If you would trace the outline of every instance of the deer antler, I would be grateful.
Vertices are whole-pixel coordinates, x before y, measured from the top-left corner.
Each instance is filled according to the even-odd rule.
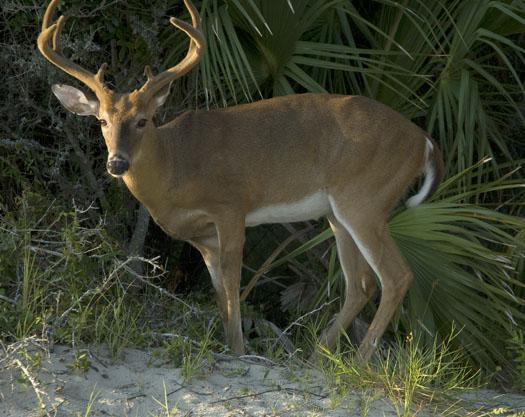
[[[108,93],[108,91],[104,85],[104,73],[107,67],[106,62],[102,65],[96,74],[91,73],[62,55],[60,52],[60,36],[64,23],[64,16],[59,17],[56,23],[50,24],[53,13],[57,5],[59,0],[52,0],[49,4],[44,15],[41,34],[40,32],[37,42],[39,50],[47,60],[70,75],[82,82],[94,92],[98,98]],[[52,37],[52,47],[50,43]]]
[[[148,79],[140,91],[150,97],[154,96],[159,90],[167,84],[184,75],[196,65],[202,57],[204,53],[206,43],[200,27],[200,18],[197,10],[190,0],[184,0],[185,5],[191,15],[192,21],[192,25],[174,17],[170,17],[170,23],[185,32],[190,38],[190,45],[186,56],[181,62],[159,74],[154,76],[149,66],[145,66],[145,73]]]

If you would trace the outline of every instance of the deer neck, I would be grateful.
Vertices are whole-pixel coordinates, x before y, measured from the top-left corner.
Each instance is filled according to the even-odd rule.
[[[163,141],[158,137],[156,129],[151,129],[151,132],[146,132],[143,137],[138,154],[133,159],[129,170],[123,177],[124,182],[132,194],[151,212],[161,210],[166,201],[165,197],[169,187],[168,183],[170,175],[169,167],[165,166],[167,161],[165,145]]]

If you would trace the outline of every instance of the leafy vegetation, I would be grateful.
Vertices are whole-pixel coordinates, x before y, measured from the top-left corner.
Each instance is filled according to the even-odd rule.
[[[197,0],[209,49],[199,68],[177,83],[159,123],[186,109],[227,106],[279,95],[311,91],[367,95],[388,104],[431,133],[439,142],[446,160],[447,178],[433,200],[413,209],[400,208],[393,214],[389,228],[417,277],[385,340],[401,349],[394,335],[414,335],[423,353],[446,341],[462,352],[461,363],[523,388],[525,306],[525,223],[522,218],[525,187],[521,166],[524,161],[524,60],[525,4],[520,0],[469,1],[374,0]],[[67,343],[105,343],[116,357],[125,345],[163,344],[163,332],[189,335],[190,339],[175,337],[165,344],[170,355],[184,354],[173,360],[187,365],[187,378],[191,378],[193,363],[201,367],[211,346],[219,346],[210,330],[217,328],[210,283],[202,264],[186,245],[171,241],[152,223],[141,243],[138,232],[148,219],[123,187],[105,174],[105,150],[94,122],[65,114],[49,91],[50,83],[68,79],[37,53],[34,38],[44,7],[28,0],[6,0],[1,4],[0,65],[6,81],[0,85],[2,122],[0,126],[0,331],[4,341],[36,335]],[[297,350],[309,351],[309,329],[320,329],[338,309],[343,282],[332,240],[324,222],[301,225],[267,226],[249,231],[245,260],[245,283],[264,265],[244,307],[245,331],[255,352],[284,357]],[[91,0],[69,0],[59,3],[68,16],[64,36],[65,53],[92,70],[107,61],[110,85],[123,90],[139,86],[145,63],[159,70],[176,63],[187,49],[187,39],[168,24],[168,15],[187,17],[181,2],[152,1],[102,2]],[[139,275],[127,255],[160,256],[158,262],[144,262]],[[370,320],[377,298],[359,318],[361,323]],[[185,292],[191,303],[173,299],[173,291]],[[399,367],[395,353],[378,358]],[[139,242],[139,252],[129,249],[132,241]],[[357,325],[350,333],[357,340]],[[159,264],[168,272],[159,275]]]

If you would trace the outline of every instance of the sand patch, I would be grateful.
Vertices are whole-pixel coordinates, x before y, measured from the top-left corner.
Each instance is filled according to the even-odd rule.
[[[65,346],[55,346],[53,350],[45,353],[39,366],[31,370],[48,414],[59,417],[84,416],[91,401],[90,416],[258,416],[367,416],[371,417],[396,416],[397,412],[389,400],[351,391],[343,396],[334,392],[328,385],[323,375],[315,370],[280,366],[261,359],[247,357],[239,359],[225,356],[216,358],[211,364],[205,364],[191,380],[185,381],[182,369],[172,367],[153,353],[134,349],[126,349],[122,359],[115,364],[105,355],[92,350],[81,350],[87,357],[87,369],[83,372],[70,366],[77,360],[79,352]],[[36,417],[42,415],[34,388],[27,378],[21,378],[20,369],[3,369],[0,374],[0,416],[19,417]],[[508,398],[500,396],[496,405],[519,412],[520,403],[525,417],[525,398],[517,396],[508,404]],[[482,396],[485,402],[492,392],[486,391]],[[421,416],[434,414],[420,412]]]

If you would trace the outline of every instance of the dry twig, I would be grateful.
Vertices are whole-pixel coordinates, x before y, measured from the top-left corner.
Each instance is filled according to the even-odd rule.
[[[275,249],[256,272],[244,289],[240,296],[240,300],[241,302],[245,301],[249,294],[253,289],[256,285],[259,280],[264,273],[268,271],[271,265],[278,256],[290,243],[304,235],[307,231],[311,231],[312,227],[308,227],[298,231],[296,231],[292,234]]]

